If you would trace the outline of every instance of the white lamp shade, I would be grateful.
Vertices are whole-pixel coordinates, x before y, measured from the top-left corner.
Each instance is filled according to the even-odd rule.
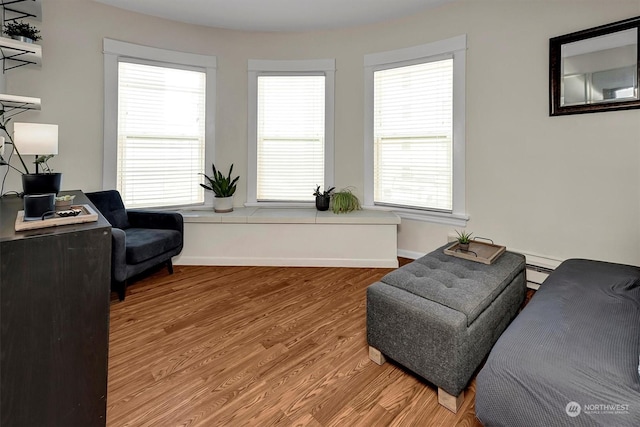
[[[58,125],[33,123],[14,123],[14,133],[13,140],[21,155],[39,155],[58,154]]]

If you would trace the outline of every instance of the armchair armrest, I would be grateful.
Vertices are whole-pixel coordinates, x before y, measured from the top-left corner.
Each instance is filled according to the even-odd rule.
[[[179,231],[182,235],[184,227],[182,214],[175,212],[156,211],[140,210],[127,210],[128,219],[131,227],[141,228],[162,229],[170,229]]]
[[[118,282],[122,282],[126,280],[126,233],[121,229],[113,227],[112,228],[112,279]]]

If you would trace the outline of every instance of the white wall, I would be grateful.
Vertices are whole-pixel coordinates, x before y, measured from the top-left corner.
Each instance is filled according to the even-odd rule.
[[[222,165],[234,162],[241,177],[246,177],[247,59],[285,59],[336,58],[336,185],[355,186],[360,197],[363,189],[363,55],[370,53],[422,44],[466,33],[468,37],[467,80],[467,206],[470,217],[468,229],[478,235],[488,236],[510,248],[557,258],[586,257],[640,265],[640,110],[556,117],[548,117],[548,38],[639,15],[640,0],[462,0],[397,21],[336,31],[282,34],[241,32],[193,26],[127,12],[88,0],[43,1],[43,67],[10,71],[6,81],[9,93],[42,97],[42,111],[22,114],[18,120],[60,124],[60,154],[50,163],[64,174],[64,188],[101,189],[103,89],[101,40],[105,37],[158,47],[218,56],[216,161]],[[398,239],[398,248],[423,253],[446,241],[452,227],[403,220]],[[14,173],[4,190],[20,187]],[[241,203],[246,194],[243,181],[235,199]]]

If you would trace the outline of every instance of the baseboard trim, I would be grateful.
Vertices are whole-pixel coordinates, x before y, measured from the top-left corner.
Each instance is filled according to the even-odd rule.
[[[398,263],[397,259],[350,259],[328,258],[277,258],[255,257],[240,258],[180,256],[174,259],[173,264],[178,265],[219,266],[268,266],[291,267],[338,267],[361,268],[398,268]]]
[[[530,253],[530,252],[519,250],[517,249],[507,248],[507,250],[523,254],[526,258],[526,263],[535,266],[550,270],[554,270],[557,266],[561,264],[563,260],[553,257]]]

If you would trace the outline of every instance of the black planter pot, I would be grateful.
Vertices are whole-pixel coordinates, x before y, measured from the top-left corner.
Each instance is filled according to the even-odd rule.
[[[30,195],[54,193],[56,194],[60,191],[61,183],[62,173],[52,173],[50,174],[23,174],[22,177],[23,190],[24,194]]]
[[[316,196],[316,200],[315,202],[317,210],[321,211],[325,211],[329,209],[330,201],[330,196]]]

